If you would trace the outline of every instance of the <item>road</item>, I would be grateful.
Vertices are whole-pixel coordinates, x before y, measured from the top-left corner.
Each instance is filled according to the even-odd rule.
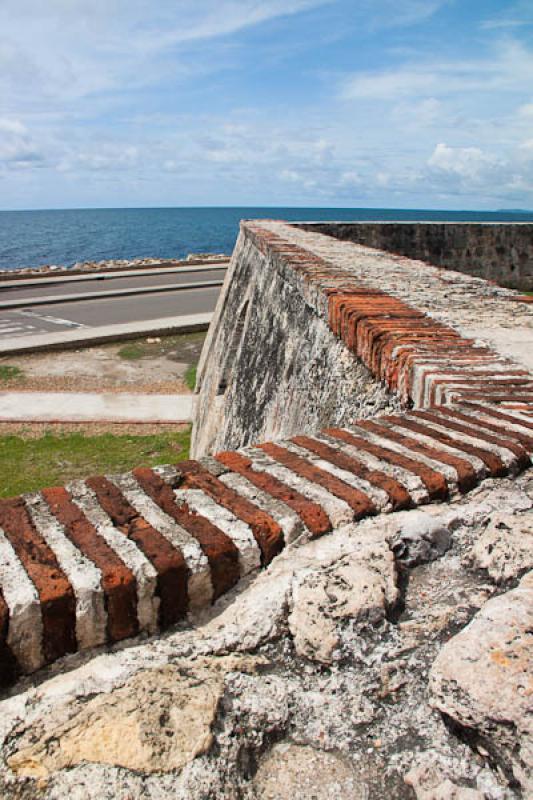
[[[123,276],[99,273],[97,278],[94,274],[84,280],[68,278],[64,280],[42,278],[32,282],[32,286],[22,285],[20,281],[0,282],[0,302],[18,300],[25,301],[51,295],[55,296],[81,294],[115,290],[126,291],[149,286],[162,288],[179,284],[196,283],[223,280],[225,273],[225,267],[220,268],[166,270],[162,272],[154,271],[151,275],[147,270],[143,270]]]
[[[116,276],[104,275],[103,280],[80,281],[62,281],[42,279],[30,286],[0,287],[0,306],[3,301],[18,299],[25,303],[24,307],[12,310],[0,309],[0,340],[4,341],[12,338],[80,329],[85,327],[90,328],[209,312],[214,310],[221,286],[201,288],[169,288],[178,285],[224,280],[225,268],[203,271],[192,268],[163,274]],[[114,290],[131,292],[146,287],[156,288],[157,293],[82,299],[83,293]],[[31,302],[44,296],[54,296],[54,304],[38,305]],[[80,299],[72,300],[71,296],[79,293]],[[61,295],[68,295],[69,299],[62,302]]]

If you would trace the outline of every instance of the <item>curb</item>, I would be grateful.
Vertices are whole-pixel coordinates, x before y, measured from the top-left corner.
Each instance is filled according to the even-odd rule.
[[[200,273],[215,271],[226,268],[229,262],[201,265],[189,267],[171,266],[164,268],[144,268],[125,270],[118,273],[105,271],[91,271],[86,274],[62,275],[51,274],[37,279],[18,277],[14,284],[14,280],[4,280],[0,278],[0,289],[17,289],[22,286],[27,287],[58,284],[103,281],[111,279],[146,276],[174,274],[178,275],[196,272]]]
[[[139,425],[180,425],[191,424],[191,419],[177,420],[161,420],[157,419],[151,420],[140,420],[120,419],[118,420],[106,418],[90,419],[70,419],[66,418],[56,419],[30,419],[26,418],[16,419],[4,417],[0,417],[0,424],[25,424],[29,425],[38,424],[88,424]]]
[[[145,336],[169,335],[179,333],[190,333],[207,331],[213,315],[212,313],[206,313],[186,316],[163,318],[131,323],[79,329],[75,331],[65,331],[57,333],[19,337],[17,341],[13,339],[0,343],[0,356],[70,349],[111,342],[135,339]]]
[[[100,273],[96,270],[86,269],[77,269],[77,270],[66,268],[44,273],[23,273],[19,270],[5,270],[0,272],[1,280],[12,282],[29,279],[38,281],[42,279],[52,278],[59,278],[75,276],[86,276],[104,273],[108,275],[120,277],[121,273],[134,270],[136,267],[128,266],[109,268],[102,268]],[[205,264],[222,265],[230,262],[230,256],[221,259],[207,262],[201,259],[186,261],[163,261],[152,266],[156,270],[161,269],[165,271],[179,266],[188,267],[192,267]],[[151,270],[151,265],[139,266],[139,269],[144,269]]]

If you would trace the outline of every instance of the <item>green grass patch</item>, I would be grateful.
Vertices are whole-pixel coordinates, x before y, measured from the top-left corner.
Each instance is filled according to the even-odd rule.
[[[11,380],[17,378],[23,378],[23,371],[19,367],[10,365],[0,365],[0,380],[5,381]]]
[[[198,360],[205,337],[205,332],[199,332],[188,334],[178,334],[166,336],[141,338],[130,341],[122,346],[118,352],[119,357],[129,360],[134,360],[146,358],[157,358],[167,356],[174,360],[187,363]]]
[[[47,434],[37,439],[25,439],[18,436],[0,436],[0,497],[11,497],[21,493],[39,490],[47,486],[61,485],[70,480],[97,474],[127,471],[136,466],[154,466],[159,464],[172,463],[188,458],[190,443],[190,429],[184,431],[163,433],[156,435],[118,435],[106,434],[87,436],[81,433]]]
[[[118,352],[119,357],[128,360],[135,360],[143,358],[146,354],[145,349],[141,344],[137,343],[131,343],[122,347]]]
[[[197,365],[190,365],[187,369],[185,376],[185,382],[188,387],[191,391],[194,391],[196,383],[197,371]]]

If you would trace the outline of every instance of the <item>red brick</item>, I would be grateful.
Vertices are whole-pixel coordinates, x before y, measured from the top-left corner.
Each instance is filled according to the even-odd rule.
[[[46,662],[50,662],[66,654],[76,650],[76,613],[74,592],[67,577],[60,567],[55,555],[35,527],[21,497],[10,500],[0,501],[0,525],[36,589],[41,607],[43,630],[43,654]]]
[[[291,440],[296,444],[309,450],[342,469],[353,474],[386,492],[391,503],[393,510],[407,509],[413,507],[413,501],[406,488],[393,478],[380,471],[370,469],[362,462],[309,436],[296,436]]]
[[[284,538],[282,529],[274,519],[255,504],[240,495],[212,475],[196,461],[185,461],[176,466],[180,471],[183,488],[195,488],[200,489],[210,496],[218,503],[229,510],[250,527],[261,552],[262,564],[267,565],[284,548]]]
[[[186,503],[177,503],[172,488],[167,484],[154,472],[150,468],[140,467],[132,471],[139,484],[149,497],[179,525],[194,537],[198,542],[209,563],[215,599],[236,584],[240,578],[239,551],[232,539],[207,519],[189,508]]]
[[[508,474],[508,469],[500,457],[488,450],[467,443],[463,441],[459,441],[428,426],[409,420],[400,417],[395,424],[412,431],[421,434],[444,444],[457,450],[462,451],[478,458],[484,463],[492,477],[503,477]]]
[[[171,544],[166,538],[143,519],[115,485],[102,476],[89,478],[86,482],[95,494],[99,503],[112,520],[114,526],[134,542],[153,565],[157,573],[157,584],[156,595],[160,598],[159,615],[159,624],[162,630],[175,623],[186,615],[188,608],[188,587],[189,571],[182,552]]]
[[[334,428],[328,428],[324,432],[373,455],[389,464],[400,467],[420,477],[429,494],[431,500],[445,500],[448,496],[448,488],[444,475],[436,470],[429,467],[413,458],[403,455],[383,446],[368,442],[365,438],[356,435],[356,433]],[[394,441],[393,436],[389,437]]]
[[[520,445],[512,441],[506,436],[501,435],[497,436],[488,432],[476,431],[469,427],[451,419],[447,416],[424,411],[418,411],[413,414],[418,418],[424,419],[435,424],[443,425],[448,429],[474,437],[479,438],[503,448],[510,450],[517,458],[517,467],[524,469],[528,467],[531,462],[527,451]]]
[[[270,443],[266,443],[259,446],[265,453],[297,474],[304,478],[322,486],[332,494],[346,502],[354,512],[354,519],[358,520],[369,515],[377,514],[377,510],[372,500],[363,492],[351,486],[328,472],[317,467],[305,459],[277,445]]]
[[[70,493],[63,487],[44,489],[42,495],[54,515],[63,526],[66,534],[81,552],[95,564],[102,573],[101,581],[106,604],[108,638],[112,641],[118,641],[132,636],[138,633],[139,627],[137,615],[137,585],[135,576],[99,534],[72,499]]]
[[[447,452],[438,447],[434,447],[395,430],[391,430],[386,425],[380,424],[381,420],[397,425],[401,425],[402,419],[396,415],[383,417],[376,421],[363,421],[359,426],[382,437],[388,438],[400,444],[410,450],[447,465],[453,467],[457,473],[457,484],[460,491],[466,492],[472,489],[477,483],[477,477],[474,469],[469,461]]]
[[[317,536],[329,532],[331,528],[331,523],[324,509],[317,503],[311,501],[273,476],[265,472],[254,470],[252,460],[236,452],[224,452],[216,455],[216,459],[233,471],[248,479],[251,483],[287,505],[296,512],[312,535]]]

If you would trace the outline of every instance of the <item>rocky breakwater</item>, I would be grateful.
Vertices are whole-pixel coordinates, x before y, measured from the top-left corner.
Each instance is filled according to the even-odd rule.
[[[96,261],[84,261],[76,262],[70,265],[47,264],[36,267],[26,267],[0,270],[2,278],[12,278],[33,276],[37,277],[60,273],[75,274],[81,274],[85,272],[106,271],[115,271],[172,265],[184,265],[198,263],[225,261],[229,257],[223,254],[203,253],[190,254],[184,259],[171,257],[167,259],[155,258],[111,259]]]

